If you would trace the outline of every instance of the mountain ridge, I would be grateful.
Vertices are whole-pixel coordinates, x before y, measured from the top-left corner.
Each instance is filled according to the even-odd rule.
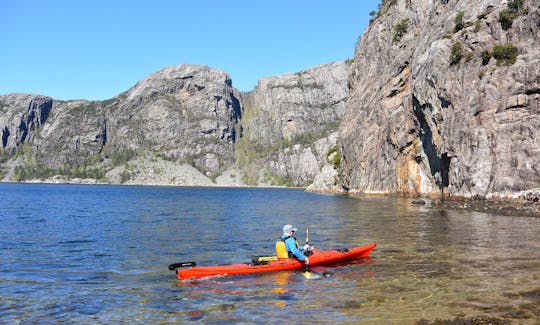
[[[540,69],[539,8],[535,1],[469,1],[391,0],[382,2],[378,12],[358,42],[353,59],[322,64],[299,72],[263,78],[251,92],[239,92],[226,72],[200,65],[181,65],[157,71],[114,98],[104,101],[57,101],[42,95],[0,95],[0,132],[3,140],[0,153],[3,181],[95,181],[128,184],[248,186],[297,186],[320,192],[466,198],[510,198],[540,187],[540,147],[538,143],[540,126]]]

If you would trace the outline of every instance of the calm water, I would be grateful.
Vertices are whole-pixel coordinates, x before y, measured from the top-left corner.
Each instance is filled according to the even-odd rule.
[[[519,324],[538,324],[540,317],[540,219],[453,211],[444,211],[410,205],[410,200],[395,198],[357,198],[306,193],[299,190],[144,187],[0,184],[0,323],[45,324],[149,324],[198,322],[207,324],[240,323],[280,324],[289,322],[310,323],[413,323],[418,320],[453,319],[457,317],[488,316],[510,319]],[[347,265],[329,268],[334,273],[332,277],[307,279],[300,272],[284,272],[255,276],[225,277],[178,284],[174,273],[166,268],[172,262],[193,261],[205,265],[248,262],[251,256],[271,253],[284,223],[291,223],[299,228],[299,240],[303,243],[305,227],[310,227],[310,243],[321,249],[354,246],[377,242],[378,246],[370,259]]]

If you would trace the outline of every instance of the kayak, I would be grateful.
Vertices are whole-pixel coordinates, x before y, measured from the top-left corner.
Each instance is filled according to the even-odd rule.
[[[206,277],[219,276],[242,275],[302,269],[306,267],[304,263],[294,258],[283,258],[279,259],[274,257],[276,259],[269,259],[261,263],[238,264],[215,266],[198,266],[193,262],[173,264],[172,266],[180,267],[189,266],[185,269],[176,269],[178,279],[182,280]],[[374,243],[367,245],[358,247],[320,251],[315,249],[309,257],[309,266],[326,265],[349,261],[367,257],[377,245]],[[169,267],[171,270],[176,268]]]

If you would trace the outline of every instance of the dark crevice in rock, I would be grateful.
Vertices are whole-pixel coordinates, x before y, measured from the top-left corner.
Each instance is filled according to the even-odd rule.
[[[7,146],[7,144],[10,134],[9,130],[6,126],[2,132],[2,148],[6,148]]]
[[[232,114],[231,119],[233,120],[234,124],[236,127],[232,129],[231,136],[231,140],[234,144],[240,138],[242,134],[241,131],[242,131],[240,121],[242,117],[242,105],[240,101],[234,94],[235,93],[231,93],[230,98],[232,102]]]
[[[27,124],[23,121],[21,120],[18,128],[20,132],[21,136],[19,141],[22,143],[25,141],[28,134],[28,129]]]
[[[536,88],[532,89],[528,89],[525,93],[527,95],[540,94],[540,88]]]
[[[441,107],[443,108],[447,108],[452,105],[451,101],[448,100],[441,96],[439,96],[439,99],[441,103]]]
[[[437,185],[441,191],[449,185],[449,176],[450,162],[451,158],[445,152],[439,156],[437,148],[433,141],[433,133],[430,126],[427,122],[424,110],[427,109],[432,110],[431,104],[427,103],[422,105],[413,94],[413,110],[419,125],[420,130],[419,135],[423,148],[425,154],[426,154],[432,175]]]
[[[48,117],[53,105],[53,100],[51,99],[45,99],[41,98],[38,100],[34,100],[30,103],[30,107],[33,111],[37,110],[39,113],[39,118],[38,123],[41,124],[45,123],[45,122]]]

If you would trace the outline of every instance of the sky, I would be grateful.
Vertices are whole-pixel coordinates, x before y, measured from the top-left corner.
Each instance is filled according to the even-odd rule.
[[[12,93],[28,93],[45,95],[60,100],[82,99],[95,100],[110,99],[127,90],[150,74],[166,67],[184,64],[198,64],[225,71],[231,76],[233,86],[242,91],[251,91],[261,78],[299,71],[321,64],[353,58],[358,39],[368,26],[370,11],[376,11],[380,0],[276,0],[269,1],[253,0],[176,0],[128,1],[116,0],[0,0],[0,96]]]

